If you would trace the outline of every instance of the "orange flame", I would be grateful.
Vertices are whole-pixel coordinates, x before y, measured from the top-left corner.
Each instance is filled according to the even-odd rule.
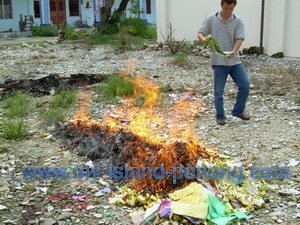
[[[164,164],[165,171],[171,171],[174,165],[179,164],[196,166],[199,156],[208,161],[218,158],[218,153],[206,148],[198,139],[195,129],[195,118],[204,104],[201,100],[194,97],[188,93],[167,96],[168,103],[163,108],[162,101],[162,97],[159,91],[160,86],[144,76],[137,76],[131,81],[134,85],[134,93],[132,97],[124,100],[121,107],[112,109],[106,112],[103,117],[102,121],[92,120],[87,110],[91,104],[91,94],[86,92],[81,94],[80,101],[80,108],[74,118],[74,124],[89,127],[107,127],[113,132],[120,130],[134,134],[139,139],[139,143],[128,143],[129,147],[135,150],[135,154],[131,159],[128,166],[153,168]],[[136,189],[140,190],[147,186],[151,186],[152,190],[161,191],[166,189],[169,185],[167,180],[146,179],[133,179],[130,184]],[[129,74],[133,74],[134,71],[132,62],[126,71],[120,75],[126,78]],[[144,105],[139,107],[135,106],[135,102],[138,97],[144,98]],[[156,146],[156,151],[142,144],[147,143]],[[150,174],[146,170],[146,176]]]

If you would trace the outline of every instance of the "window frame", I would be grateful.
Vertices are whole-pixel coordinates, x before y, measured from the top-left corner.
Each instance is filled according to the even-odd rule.
[[[146,14],[151,14],[151,0],[146,0]]]
[[[40,7],[40,0],[33,0],[34,14],[34,18],[41,18]],[[37,6],[38,4],[38,8]],[[37,8],[37,12],[36,10]]]
[[[69,0],[69,16],[72,17],[76,17],[80,16],[80,4],[79,0]],[[70,11],[73,10],[75,6],[76,7],[76,6],[77,3],[77,8],[76,11],[72,12]],[[71,7],[71,4],[73,4],[76,3],[74,7]]]

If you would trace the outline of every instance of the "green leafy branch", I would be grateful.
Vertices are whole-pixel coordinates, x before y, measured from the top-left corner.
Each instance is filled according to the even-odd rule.
[[[203,40],[203,45],[205,48],[209,48],[210,49],[217,54],[222,55],[226,55],[221,48],[217,42],[212,36],[208,36],[206,40],[204,42]]]

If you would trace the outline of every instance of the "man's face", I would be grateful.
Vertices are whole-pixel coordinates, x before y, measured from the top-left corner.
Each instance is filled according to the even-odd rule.
[[[235,4],[234,3],[230,4],[224,3],[223,4],[221,7],[222,16],[226,17],[230,17],[235,7]]]

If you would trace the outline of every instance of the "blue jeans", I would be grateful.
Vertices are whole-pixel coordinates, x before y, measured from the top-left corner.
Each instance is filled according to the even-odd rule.
[[[232,115],[236,116],[244,112],[246,103],[249,93],[249,87],[250,83],[249,78],[243,65],[244,64],[238,64],[233,66],[213,65],[212,67],[214,74],[214,100],[216,112],[216,118],[218,119],[222,118],[226,118],[224,110],[223,101],[224,90],[227,78],[229,74],[235,83],[238,87],[238,91],[236,99],[236,102],[232,111]]]

